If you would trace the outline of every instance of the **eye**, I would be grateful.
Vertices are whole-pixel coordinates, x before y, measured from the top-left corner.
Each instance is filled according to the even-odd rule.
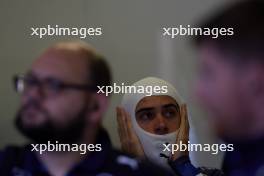
[[[163,115],[167,118],[173,118],[177,116],[177,111],[175,109],[169,108],[170,109],[165,109],[163,113]]]
[[[47,79],[44,84],[46,89],[51,90],[49,91],[57,92],[61,91],[64,87],[64,85],[61,81],[54,79]]]
[[[24,87],[25,85],[24,89],[28,89],[26,88],[34,86],[36,85],[39,85],[40,83],[38,79],[32,76],[28,76],[24,78],[24,85],[25,83]]]
[[[138,120],[143,121],[149,121],[153,119],[155,115],[154,114],[153,112],[149,111],[147,112],[143,112],[138,115]]]

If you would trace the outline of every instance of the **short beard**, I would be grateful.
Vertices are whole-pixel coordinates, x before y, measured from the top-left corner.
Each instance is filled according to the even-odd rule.
[[[79,111],[79,112],[73,120],[69,121],[65,127],[58,127],[54,125],[50,119],[52,119],[51,115],[46,111],[40,108],[38,110],[45,115],[47,121],[41,125],[40,125],[36,127],[26,127],[23,123],[22,117],[23,113],[23,111],[28,107],[26,106],[23,108],[17,113],[15,121],[15,125],[20,132],[26,137],[27,137],[32,140],[36,143],[47,143],[48,141],[56,143],[54,142],[58,141],[60,143],[70,144],[79,143],[82,139],[84,131],[86,121],[85,120],[85,115],[86,109],[84,108]]]

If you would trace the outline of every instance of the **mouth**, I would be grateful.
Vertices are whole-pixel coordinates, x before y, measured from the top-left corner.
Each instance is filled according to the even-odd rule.
[[[20,112],[20,116],[21,120],[25,126],[29,126],[28,127],[37,125],[42,123],[43,120],[44,122],[44,113],[38,108],[31,106],[23,108]]]
[[[38,114],[40,113],[40,110],[36,108],[31,106],[32,107],[27,107],[22,110],[21,113],[23,117],[32,118],[33,118]]]

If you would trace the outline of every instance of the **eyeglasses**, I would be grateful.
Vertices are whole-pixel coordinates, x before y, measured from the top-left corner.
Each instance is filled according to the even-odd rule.
[[[97,90],[97,88],[98,87],[85,84],[74,84],[66,83],[60,80],[53,78],[48,78],[41,80],[40,80],[34,76],[28,75],[30,76],[21,75],[18,75],[14,76],[14,82],[15,90],[19,93],[25,93],[29,90],[34,87],[38,87],[42,94],[46,96],[50,96],[55,95],[59,93],[64,90],[69,89],[83,91],[89,91],[93,92]]]

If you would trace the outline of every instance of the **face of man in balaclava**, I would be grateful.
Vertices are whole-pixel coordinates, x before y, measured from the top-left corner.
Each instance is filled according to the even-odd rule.
[[[133,84],[133,86],[153,86],[163,86],[167,87],[167,92],[163,93],[157,93],[153,92],[151,96],[143,93],[139,93],[125,94],[123,98],[122,104],[126,111],[130,114],[133,128],[143,148],[146,158],[158,165],[166,169],[171,170],[167,159],[160,156],[161,153],[169,157],[172,153],[164,151],[164,144],[174,144],[176,141],[177,132],[180,124],[180,116],[179,109],[183,102],[182,102],[181,98],[175,88],[169,83],[161,79],[152,77],[148,77],[141,80]]]
[[[136,118],[137,122],[141,128],[150,133],[158,135],[162,135],[174,132],[179,128],[180,122],[180,115],[179,106],[175,100],[172,97],[164,95],[156,95],[158,96],[153,96],[145,97],[137,103],[135,114],[136,112]]]
[[[48,49],[45,53],[40,56],[33,64],[29,72],[25,76],[26,83],[21,98],[21,104],[16,117],[16,125],[20,132],[34,141],[38,143],[45,143],[48,141],[58,141],[62,143],[72,143],[79,142],[83,134],[83,131],[86,125],[86,119],[88,108],[87,96],[89,95],[86,91],[82,91],[71,89],[61,89],[58,87],[58,83],[80,84],[87,84],[87,63],[82,55],[72,52],[53,49]]]

